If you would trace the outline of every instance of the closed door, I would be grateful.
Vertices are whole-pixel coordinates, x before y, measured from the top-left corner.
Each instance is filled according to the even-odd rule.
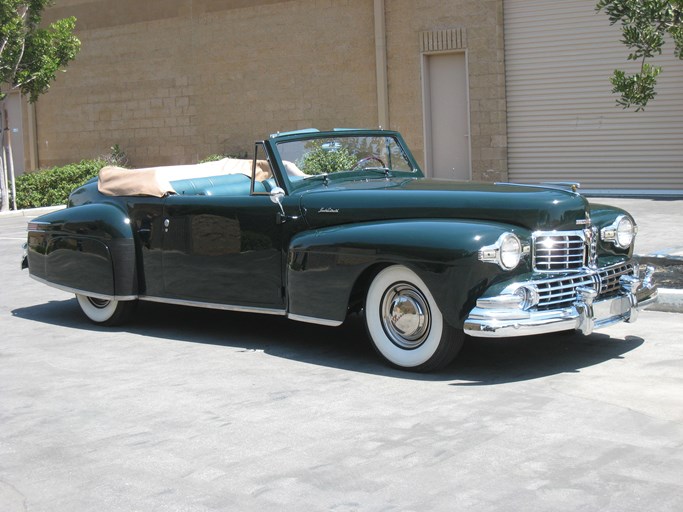
[[[471,176],[470,155],[468,87],[466,57],[464,53],[451,53],[447,54],[424,55],[424,94],[426,166],[429,175],[438,178],[469,180]]]

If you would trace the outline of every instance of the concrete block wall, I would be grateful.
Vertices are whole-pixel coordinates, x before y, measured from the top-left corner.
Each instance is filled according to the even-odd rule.
[[[58,0],[46,17],[53,19],[71,15],[78,17],[77,32],[83,43],[81,52],[37,105],[37,151],[41,168],[108,153],[111,146],[118,143],[136,166],[191,163],[213,152],[251,152],[253,142],[273,132],[310,127],[378,127],[373,0],[133,0]],[[418,32],[464,25],[467,29],[471,119],[473,179],[499,180],[506,176],[506,148],[502,0],[386,0],[386,15],[390,128],[401,130],[421,162],[424,156],[421,63]]]
[[[501,181],[507,179],[507,158],[505,82],[503,23],[503,6],[501,0],[388,0],[386,4],[390,120],[393,129],[401,131],[417,157],[423,162],[425,148],[423,136],[422,62],[418,34],[423,31],[443,30],[462,26],[466,32],[466,46],[469,88],[472,179],[487,181]]]

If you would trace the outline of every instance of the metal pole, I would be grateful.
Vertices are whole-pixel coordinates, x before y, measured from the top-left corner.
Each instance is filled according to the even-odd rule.
[[[8,190],[7,175],[5,167],[6,156],[5,151],[4,139],[6,120],[5,107],[4,109],[4,102],[0,111],[0,211],[9,211],[8,196]]]
[[[11,130],[7,130],[7,165],[9,172],[9,179],[11,184],[12,196],[12,209],[16,211],[17,210],[16,203],[16,195],[15,174],[14,169],[12,149],[11,138]]]
[[[374,0],[374,12],[375,46],[376,78],[378,110],[378,124],[385,129],[389,129],[389,110],[388,89],[387,66],[386,30],[385,17],[385,4],[384,0]]]

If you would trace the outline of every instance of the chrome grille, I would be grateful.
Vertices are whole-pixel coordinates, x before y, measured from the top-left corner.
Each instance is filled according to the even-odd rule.
[[[570,306],[576,301],[576,288],[581,286],[590,287],[597,290],[599,286],[597,275],[582,275],[580,276],[568,277],[536,282],[540,300],[538,306],[539,310],[559,308]]]
[[[598,291],[601,297],[614,294],[620,290],[620,279],[622,275],[634,275],[634,264],[627,262],[600,269],[597,273],[561,277],[553,279],[533,281],[539,293],[539,299],[538,310],[545,310],[571,306],[576,300],[576,287],[590,287]]]
[[[620,278],[625,275],[634,275],[634,265],[631,263],[624,263],[624,264],[602,269],[599,272],[601,285],[600,290],[600,295],[608,295],[620,290]]]
[[[582,269],[586,264],[586,246],[584,234],[580,231],[560,232],[537,232],[533,234],[534,244],[534,270],[541,272],[576,271]]]

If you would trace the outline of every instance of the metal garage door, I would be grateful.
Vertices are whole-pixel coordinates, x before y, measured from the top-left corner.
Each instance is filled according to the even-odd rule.
[[[544,181],[580,181],[584,190],[676,191],[683,194],[683,62],[673,57],[673,43],[666,43],[662,56],[654,62],[664,67],[658,82],[658,95],[643,112],[625,111],[616,105],[608,79],[615,67],[626,67],[627,48],[620,43],[620,29],[610,26],[606,14],[594,12],[595,0],[504,0],[505,16],[506,77],[508,114],[509,174],[511,181],[529,183]]]

